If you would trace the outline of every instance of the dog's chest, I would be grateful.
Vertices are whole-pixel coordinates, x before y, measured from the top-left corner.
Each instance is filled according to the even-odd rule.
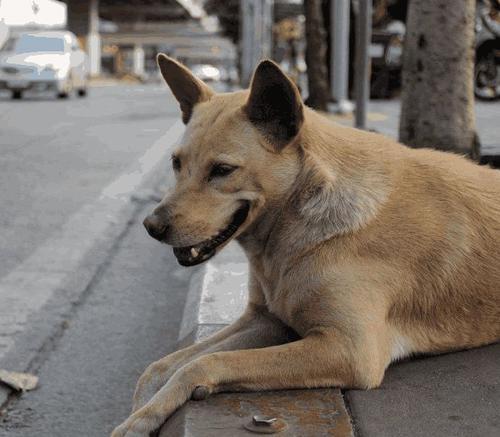
[[[280,273],[280,268],[270,269],[261,268],[258,277],[258,281],[268,310],[285,324],[296,329],[295,316],[299,310],[300,303],[296,298],[295,293],[286,285],[286,281]]]
[[[278,278],[273,277],[273,275],[269,275],[261,274],[259,277],[259,282],[265,301],[266,305],[271,312],[275,312],[272,309],[277,310],[277,304],[279,301],[279,282]]]
[[[287,266],[285,258],[279,259],[266,257],[261,254],[253,257],[251,253],[248,257],[250,264],[251,277],[250,284],[258,285],[256,292],[259,296],[257,300],[263,303],[270,312],[285,324],[298,332],[302,330],[299,325],[303,324],[296,319],[300,312],[301,303],[295,288],[300,287],[294,280],[294,286],[291,287],[287,275]]]

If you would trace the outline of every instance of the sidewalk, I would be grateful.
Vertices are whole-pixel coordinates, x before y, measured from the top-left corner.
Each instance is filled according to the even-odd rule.
[[[476,125],[481,144],[481,154],[484,156],[500,156],[500,101],[494,102],[476,102]],[[399,127],[400,100],[396,99],[390,100],[374,100],[370,101],[368,108],[367,124],[369,129],[373,129],[380,133],[397,139]],[[342,116],[341,115],[329,114],[332,119],[339,123],[350,126],[354,126],[354,118],[353,114]]]

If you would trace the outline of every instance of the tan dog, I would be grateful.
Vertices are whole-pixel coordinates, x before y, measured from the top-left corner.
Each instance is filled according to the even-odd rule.
[[[296,88],[272,61],[264,61],[257,67],[250,90],[217,95],[179,63],[161,54],[158,59],[162,74],[180,103],[187,130],[172,160],[177,182],[174,192],[166,196],[144,223],[152,236],[173,246],[175,255],[182,265],[193,265],[209,259],[231,239],[238,239],[250,262],[249,305],[238,321],[201,343],[176,352],[152,364],[138,381],[132,415],[114,431],[113,436],[147,436],[190,398],[199,399],[216,392],[338,386],[365,389],[379,386],[390,362],[418,353],[435,353],[478,346],[500,339],[500,172],[478,166],[461,157],[429,150],[412,150],[380,135],[335,125],[303,105]]]

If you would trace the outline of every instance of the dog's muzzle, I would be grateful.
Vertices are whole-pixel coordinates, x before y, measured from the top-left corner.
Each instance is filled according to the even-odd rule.
[[[242,205],[235,211],[228,226],[216,235],[208,239],[194,245],[182,247],[174,247],[173,251],[179,263],[183,266],[193,266],[202,263],[206,261],[215,255],[217,247],[221,245],[231,238],[245,221],[248,215],[250,208],[250,203],[247,201],[243,201]]]

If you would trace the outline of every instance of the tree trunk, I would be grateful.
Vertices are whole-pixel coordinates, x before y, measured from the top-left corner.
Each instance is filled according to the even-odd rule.
[[[420,0],[409,2],[407,25],[403,64],[402,106],[399,131],[400,141],[414,147],[430,147],[470,154],[475,141],[475,120],[473,87],[475,0],[462,0],[454,2],[447,0]]]
[[[306,24],[306,58],[309,95],[306,100],[306,104],[311,107],[320,110],[326,111],[330,93],[328,83],[328,74],[326,62],[327,37],[324,25],[322,11],[322,4],[321,0],[304,0]]]

